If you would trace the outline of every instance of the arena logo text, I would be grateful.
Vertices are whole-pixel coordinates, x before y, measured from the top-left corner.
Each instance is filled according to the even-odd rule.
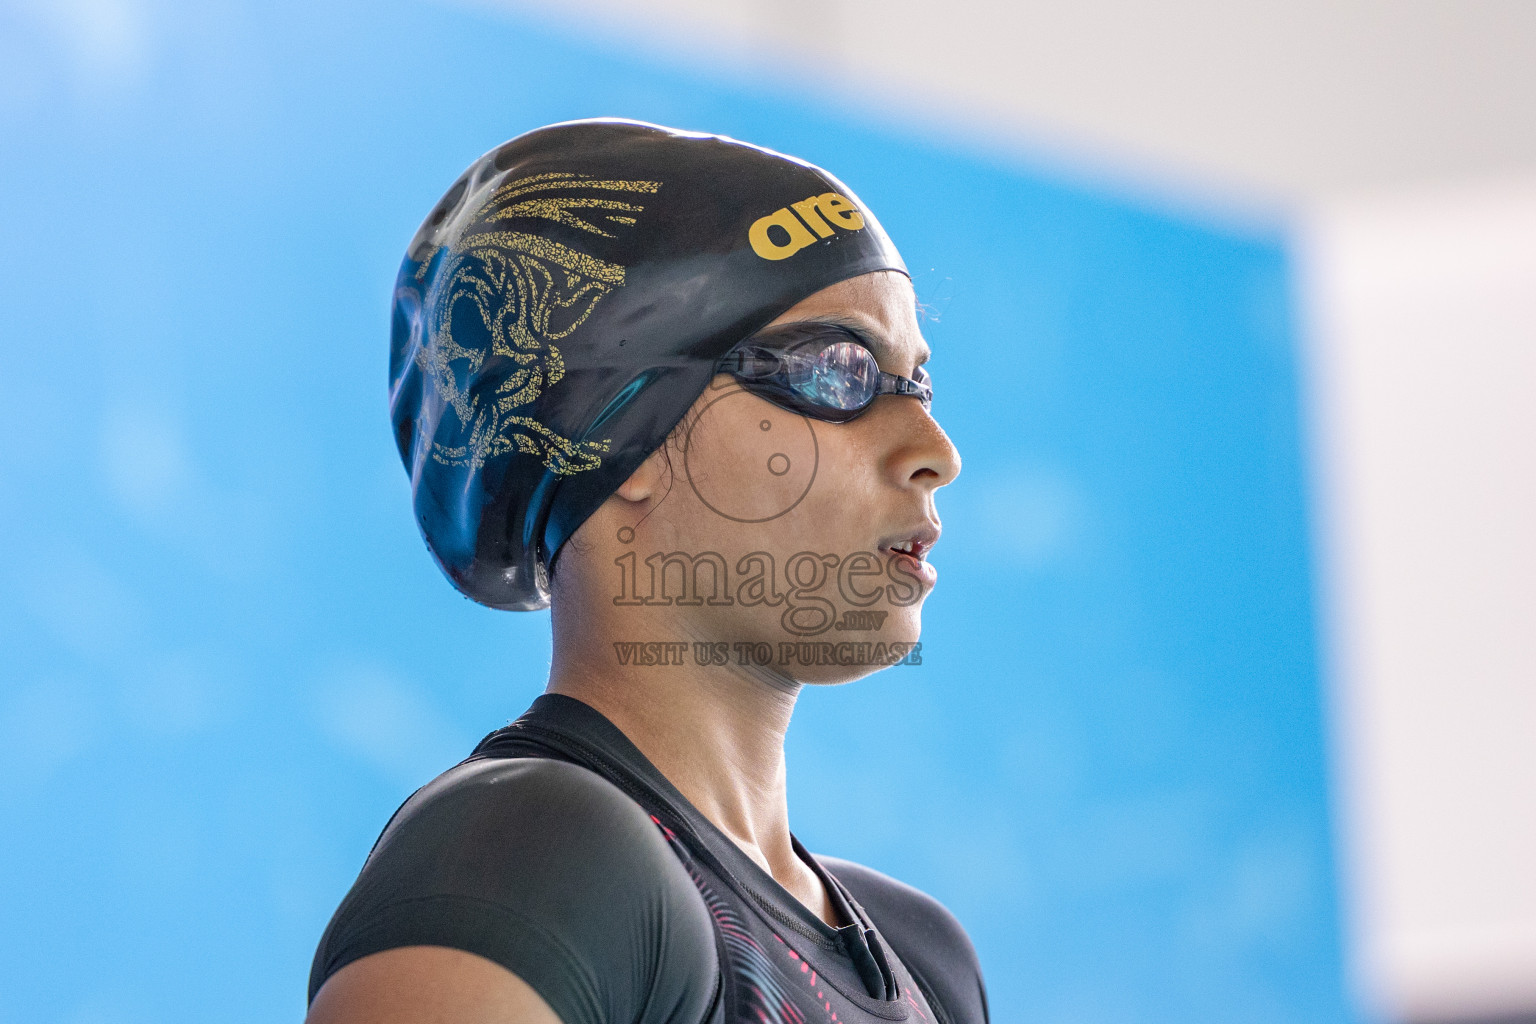
[[[775,261],[788,258],[816,241],[831,237],[836,230],[855,231],[865,227],[864,219],[854,202],[833,191],[796,202],[758,219],[749,228],[748,239],[753,251],[762,258]],[[776,240],[773,229],[777,229],[784,241]]]

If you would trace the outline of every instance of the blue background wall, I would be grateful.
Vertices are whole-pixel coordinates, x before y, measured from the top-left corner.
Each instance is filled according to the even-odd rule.
[[[906,255],[929,307],[939,416],[966,457],[965,474],[941,496],[940,589],[927,605],[924,663],[805,698],[790,740],[792,819],[811,848],[862,860],[937,894],[961,917],[980,949],[997,1022],[1317,1022],[1350,1018],[1343,1000],[1305,529],[1286,258],[1278,238],[1219,232],[1030,168],[992,164],[863,122],[834,104],[689,75],[512,18],[399,1],[350,8],[292,3],[150,6],[117,25],[68,24],[36,5],[0,7],[0,361],[0,1021],[17,1024],[298,1020],[313,943],[384,821],[402,797],[532,700],[547,668],[547,616],[492,613],[456,597],[417,539],[384,412],[386,309],[395,266],[420,217],[469,160],[509,136],[550,121],[609,113],[732,134],[829,165],[873,206]]]

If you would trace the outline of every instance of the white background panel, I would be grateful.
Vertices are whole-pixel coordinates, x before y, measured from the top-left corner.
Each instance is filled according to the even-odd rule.
[[[1478,178],[1536,168],[1536,5],[1525,0],[1397,0],[1393,2],[1171,0],[1157,5],[1124,0],[949,0],[651,0],[643,4],[604,0],[472,0],[479,4],[530,11],[611,41],[658,50],[689,67],[710,66],[781,87],[787,83],[859,103],[916,133],[998,149],[1066,157],[1081,171],[1212,202],[1267,205],[1398,183]]]
[[[1396,1017],[1435,1019],[1536,1009],[1536,473],[1536,179],[1502,185],[1376,197],[1321,206],[1307,221],[1302,250],[1314,327],[1314,374],[1335,672],[1344,682],[1337,705],[1357,973],[1374,1000]]]

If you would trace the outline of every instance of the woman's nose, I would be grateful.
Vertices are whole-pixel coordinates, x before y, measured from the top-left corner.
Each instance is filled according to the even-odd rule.
[[[914,400],[908,399],[893,420],[899,421],[887,425],[892,428],[891,437],[898,442],[891,461],[891,468],[901,484],[916,483],[936,489],[952,482],[960,473],[961,459],[957,448],[926,407]]]

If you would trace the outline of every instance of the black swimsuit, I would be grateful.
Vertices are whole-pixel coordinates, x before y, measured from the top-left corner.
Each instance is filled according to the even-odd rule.
[[[696,811],[609,720],[576,699],[544,694],[521,719],[484,739],[469,758],[411,796],[390,821],[319,943],[310,978],[310,1000],[329,976],[353,960],[388,948],[432,944],[466,950],[501,964],[531,985],[566,1024],[985,1024],[987,1017],[984,989],[973,948],[957,921],[934,899],[868,868],[794,849],[823,879],[843,927],[823,923]]]

